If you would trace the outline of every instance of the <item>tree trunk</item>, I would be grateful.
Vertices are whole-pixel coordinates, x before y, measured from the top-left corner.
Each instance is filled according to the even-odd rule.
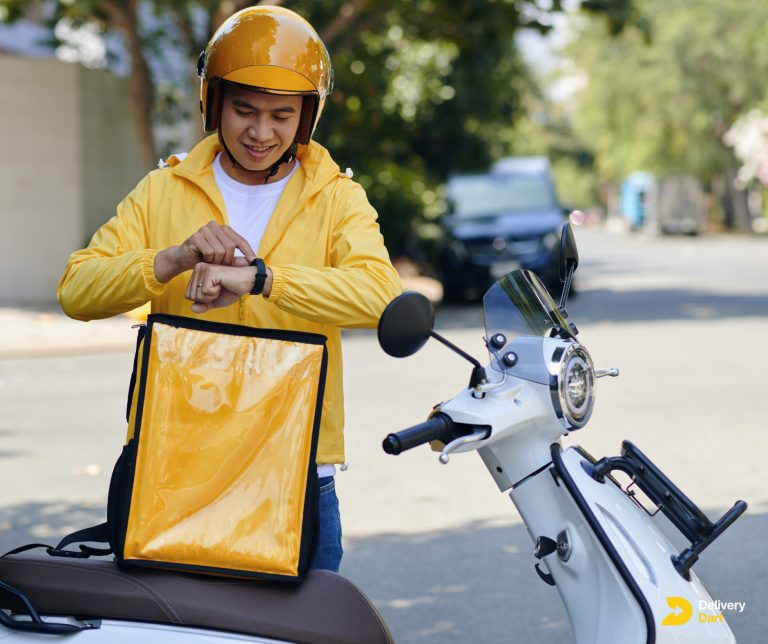
[[[105,7],[113,23],[124,35],[131,59],[131,69],[129,78],[130,94],[130,113],[133,121],[142,162],[147,170],[157,166],[158,156],[152,124],[152,111],[154,94],[151,74],[143,52],[143,48],[139,32],[137,12],[137,2],[131,2],[127,7],[114,2],[106,2]]]
[[[127,34],[127,39],[132,62],[131,68],[130,81],[131,109],[142,159],[147,169],[155,167],[158,161],[158,157],[152,124],[153,86],[149,68],[143,54],[142,45],[140,40],[134,14],[130,30]]]

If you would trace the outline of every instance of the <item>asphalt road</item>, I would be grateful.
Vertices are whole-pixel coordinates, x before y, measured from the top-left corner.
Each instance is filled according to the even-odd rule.
[[[740,643],[763,642],[768,626],[763,535],[768,526],[768,476],[762,460],[768,426],[764,377],[768,354],[763,338],[768,334],[768,239],[732,237],[672,238],[631,237],[595,229],[576,229],[581,257],[577,280],[579,293],[568,307],[598,367],[619,366],[622,376],[599,381],[597,406],[591,424],[567,438],[597,456],[617,454],[624,437],[634,441],[713,518],[741,497],[750,503],[750,511],[705,552],[695,568],[716,600],[746,602],[745,612],[725,614]],[[390,359],[379,350],[372,332],[349,332],[344,340],[349,469],[337,476],[344,528],[345,557],[341,572],[357,582],[381,610],[398,642],[408,644],[535,642],[546,644],[572,641],[566,616],[555,589],[546,586],[534,575],[531,541],[508,497],[500,493],[475,454],[456,455],[446,467],[426,447],[394,458],[382,453],[379,446],[384,434],[424,420],[434,403],[450,398],[467,384],[470,366],[435,342],[408,360]],[[28,541],[45,541],[103,519],[109,473],[123,441],[125,398],[132,357],[129,347],[133,333],[126,323],[125,349],[116,352],[23,356],[0,362],[0,551]],[[471,305],[438,311],[438,330],[483,361],[481,307]]]

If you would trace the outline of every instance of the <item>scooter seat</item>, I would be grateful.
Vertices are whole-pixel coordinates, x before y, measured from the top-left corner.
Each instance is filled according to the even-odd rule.
[[[255,635],[273,639],[316,644],[390,644],[394,641],[374,606],[354,584],[340,575],[327,571],[310,571],[301,584],[240,580],[145,569],[120,567],[107,559],[66,559],[25,554],[0,558],[0,580],[25,594],[40,614],[61,615],[182,625]],[[20,601],[0,592],[0,609],[24,610]]]

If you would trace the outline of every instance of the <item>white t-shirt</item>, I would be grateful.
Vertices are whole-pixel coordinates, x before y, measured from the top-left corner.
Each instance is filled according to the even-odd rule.
[[[264,232],[287,183],[300,166],[298,159],[288,175],[282,179],[271,183],[253,185],[243,184],[230,177],[221,166],[222,153],[219,153],[213,163],[214,177],[223,198],[230,227],[248,241],[254,251],[258,253],[258,248]],[[320,464],[318,468],[318,477],[334,476],[336,471],[335,466],[331,464]]]
[[[246,239],[257,254],[259,244],[270,219],[287,183],[300,166],[298,159],[290,173],[282,179],[271,183],[252,185],[243,184],[230,177],[222,167],[222,153],[219,153],[213,163],[213,168],[215,179],[223,198],[230,227]]]

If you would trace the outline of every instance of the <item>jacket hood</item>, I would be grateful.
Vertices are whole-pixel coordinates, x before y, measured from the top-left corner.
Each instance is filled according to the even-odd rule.
[[[294,219],[305,209],[312,198],[326,188],[332,182],[342,179],[348,180],[347,175],[340,173],[338,165],[334,162],[326,149],[313,141],[307,146],[299,146],[297,156],[300,162],[299,170],[291,177],[262,237],[258,251],[265,261],[269,260],[271,251],[276,247]],[[215,208],[211,214],[223,224],[228,223],[225,204],[215,180],[212,164],[216,156],[223,149],[216,134],[208,137],[195,146],[185,158],[171,157],[167,164],[173,174],[192,184],[206,195]],[[168,168],[159,172],[168,172]]]
[[[213,174],[212,164],[217,154],[224,150],[216,133],[202,140],[187,154],[173,155],[166,160],[166,165],[172,168],[172,172],[196,184],[223,210],[223,205]],[[310,141],[309,145],[300,145],[296,155],[300,162],[300,170],[305,178],[305,185],[299,199],[301,203],[323,189],[330,182],[340,176],[345,176],[324,147],[314,141]]]

